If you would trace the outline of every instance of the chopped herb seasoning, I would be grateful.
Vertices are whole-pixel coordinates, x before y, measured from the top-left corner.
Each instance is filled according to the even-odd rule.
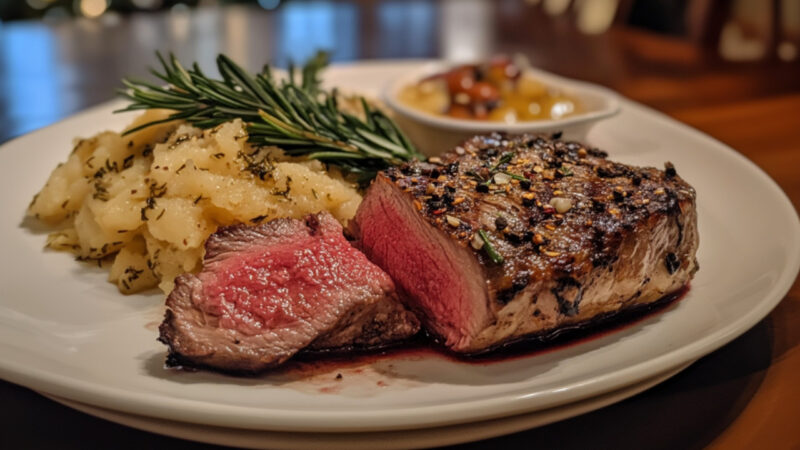
[[[288,176],[286,178],[286,184],[284,189],[283,190],[279,190],[275,189],[272,191],[272,195],[281,196],[288,199],[289,198],[289,194],[291,191],[291,186],[292,178]]]
[[[181,144],[189,140],[191,136],[184,134],[179,136],[175,139],[175,141],[168,147],[169,151],[174,149]]]
[[[483,241],[483,248],[490,260],[496,264],[502,264],[504,261],[503,257],[498,253],[489,240],[487,235],[484,230],[479,230],[478,233],[480,237]]]
[[[94,188],[92,196],[93,199],[96,199],[104,202],[109,200],[109,194],[105,183],[103,183],[102,179],[97,179],[94,181],[93,188]]]
[[[261,154],[261,150],[257,150],[249,155],[241,151],[236,155],[245,162],[244,171],[247,171],[254,175],[264,182],[266,176],[271,174],[275,168],[269,153]]]
[[[522,183],[527,183],[528,188],[530,187],[530,181],[526,178],[522,176],[506,171],[503,171],[502,173],[513,179],[520,181],[520,185],[524,184]]]
[[[127,169],[133,166],[134,156],[135,155],[130,155],[123,159],[123,169]]]

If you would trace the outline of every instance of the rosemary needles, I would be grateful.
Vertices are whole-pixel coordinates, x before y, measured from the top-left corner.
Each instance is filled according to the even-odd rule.
[[[152,74],[168,84],[162,86],[138,80],[128,79],[121,80],[127,88],[119,93],[132,102],[123,111],[151,109],[168,109],[175,111],[167,119],[146,123],[127,132],[174,120],[184,120],[200,128],[211,128],[239,117],[246,122],[250,142],[256,145],[272,145],[280,147],[289,155],[306,157],[339,167],[347,172],[355,174],[364,181],[372,178],[380,170],[415,158],[424,159],[393,121],[381,111],[372,107],[363,97],[356,98],[363,110],[363,118],[341,110],[338,104],[337,90],[326,91],[320,87],[319,73],[327,64],[327,54],[320,52],[303,66],[299,78],[294,67],[290,66],[288,78],[278,80],[267,64],[259,74],[251,75],[225,55],[218,55],[216,62],[222,79],[213,79],[205,75],[196,63],[186,69],[173,54],[167,59],[157,52],[161,71],[151,69]]]

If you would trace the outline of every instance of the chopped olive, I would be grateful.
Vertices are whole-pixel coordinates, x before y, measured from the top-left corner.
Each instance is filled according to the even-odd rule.
[[[480,193],[488,193],[489,191],[489,186],[485,184],[481,183],[476,186],[476,191]]]
[[[521,180],[520,183],[520,187],[524,190],[529,190],[531,186],[531,182],[528,180]]]

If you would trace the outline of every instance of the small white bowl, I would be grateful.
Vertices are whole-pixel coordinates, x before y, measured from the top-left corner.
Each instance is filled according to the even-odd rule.
[[[617,94],[609,89],[593,84],[570,79],[532,68],[524,70],[546,85],[575,98],[580,102],[583,111],[560,119],[525,121],[513,123],[464,119],[436,115],[416,109],[399,101],[398,94],[405,86],[416,83],[425,77],[448,70],[454,64],[441,61],[426,63],[418,69],[394,80],[384,88],[383,98],[387,105],[396,113],[395,118],[401,128],[421,151],[427,155],[436,155],[453,147],[474,135],[500,131],[514,134],[527,133],[552,133],[561,131],[567,139],[582,140],[588,131],[597,121],[613,116],[620,108]]]

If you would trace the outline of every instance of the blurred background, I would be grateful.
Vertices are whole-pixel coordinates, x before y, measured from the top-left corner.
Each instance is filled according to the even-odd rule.
[[[156,63],[154,51],[173,52],[185,63],[195,62],[212,75],[216,55],[223,52],[252,71],[268,62],[284,67],[290,59],[302,61],[319,48],[330,51],[335,62],[389,58],[445,58],[453,60],[475,60],[499,53],[524,55],[537,68],[603,85],[725,142],[765,170],[800,208],[800,150],[800,0],[260,0],[256,1],[90,0],[0,0],[0,143],[113,98],[123,76],[150,77],[147,67]],[[699,362],[661,387],[616,406],[574,419],[466,448],[529,448],[532,441],[546,448],[800,448],[798,364],[800,352],[800,283],[796,282],[788,298],[750,333]],[[0,448],[196,448],[190,444],[121,427],[63,408],[25,389],[0,381],[0,395],[6,407],[0,415]],[[739,183],[718,174],[721,183]],[[618,433],[619,423],[625,423],[626,433]]]
[[[800,35],[800,0],[529,0],[522,2],[530,5],[540,5],[546,13],[554,16],[574,14],[576,27],[584,33],[603,33],[616,21],[662,33],[683,36],[709,44],[717,45],[721,56],[728,59],[744,60],[775,56],[786,61],[796,59],[798,39]],[[340,13],[334,13],[331,2],[292,0],[6,0],[0,2],[0,20],[4,22],[18,20],[42,20],[49,23],[55,23],[74,17],[102,20],[106,23],[113,23],[125,15],[165,11],[179,13],[194,8],[212,8],[236,5],[254,5],[266,10],[281,10],[287,17],[309,12],[321,18],[327,15],[329,20],[339,18],[347,20],[376,20],[401,24],[406,19],[425,21],[434,20],[440,3],[452,3],[451,7],[470,8],[470,1],[442,2],[412,0],[381,2],[374,17],[364,16],[356,17],[347,12],[355,5],[339,5]]]
[[[494,53],[524,53],[534,65],[566,75],[604,84],[660,109],[682,102],[680,82],[703,83],[703,76],[690,81],[691,74],[706,74],[711,69],[729,74],[715,84],[701,89],[710,100],[756,92],[781,92],[798,84],[798,70],[784,68],[800,66],[800,0],[396,0],[374,1],[274,0],[243,1],[223,0],[0,0],[0,118],[7,125],[0,130],[0,142],[52,122],[90,105],[112,98],[122,76],[147,76],[147,66],[155,63],[154,50],[173,51],[184,62],[196,61],[212,73],[215,55],[224,52],[253,71],[266,62],[284,66],[290,57],[300,62],[319,48],[330,50],[334,61],[379,58],[415,58],[442,57],[455,60],[479,59]],[[778,66],[768,83],[729,75]]]

